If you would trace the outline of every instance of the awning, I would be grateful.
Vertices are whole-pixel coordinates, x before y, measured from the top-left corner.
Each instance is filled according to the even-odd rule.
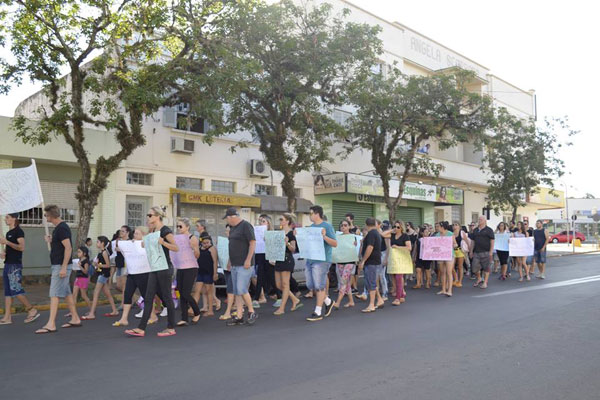
[[[180,203],[202,204],[223,206],[226,207],[232,206],[245,207],[261,207],[261,199],[248,195],[235,193],[235,194],[206,191],[187,190],[172,188],[170,188],[170,196],[172,200],[174,194],[180,194]]]
[[[253,196],[260,200],[260,206],[262,211],[281,212],[288,212],[287,201],[287,197],[278,196],[258,195]],[[297,204],[296,208],[296,212],[303,213],[309,213],[309,209],[313,204],[309,201],[305,199],[301,198],[296,199]]]

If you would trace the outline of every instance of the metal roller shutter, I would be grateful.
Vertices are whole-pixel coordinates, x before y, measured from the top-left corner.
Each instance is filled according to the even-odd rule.
[[[345,220],[345,214],[350,213],[354,214],[354,221],[356,226],[364,227],[366,218],[373,217],[375,216],[374,210],[372,204],[340,201],[333,200],[333,209],[332,213],[333,217],[333,221],[329,221],[337,231],[340,221]]]
[[[408,222],[412,222],[413,226],[417,227],[423,224],[423,214],[422,209],[418,208],[403,207],[399,207],[396,211],[396,218],[404,223]]]

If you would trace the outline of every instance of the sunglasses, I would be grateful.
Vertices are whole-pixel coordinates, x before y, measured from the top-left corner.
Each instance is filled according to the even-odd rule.
[[[183,227],[183,225],[177,225],[177,228],[182,229]]]
[[[395,226],[396,229],[401,229],[403,228],[399,225]]]
[[[150,218],[156,216],[153,214],[149,214],[151,213],[147,214],[147,217]]]

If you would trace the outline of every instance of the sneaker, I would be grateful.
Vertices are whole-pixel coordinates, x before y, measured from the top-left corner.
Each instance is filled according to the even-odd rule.
[[[332,300],[329,306],[328,306],[325,304],[323,304],[324,311],[325,317],[329,317],[334,307],[334,303]]]
[[[351,292],[354,296],[355,295],[359,293],[357,289],[353,288],[352,288]]]
[[[143,309],[141,310],[136,314],[135,313],[135,318],[141,319],[143,315],[143,311],[144,311]]]
[[[260,308],[260,303],[258,301],[254,300],[253,299],[252,304],[253,308],[258,309],[256,308]]]
[[[236,326],[243,325],[244,323],[243,319],[239,318],[241,319],[235,318],[229,319],[226,323],[227,326]]]
[[[527,282],[528,281],[531,281],[531,279],[529,275],[526,277]]]
[[[477,276],[473,275],[471,277],[470,275],[470,280],[474,280],[477,278],[475,277]]]
[[[523,282],[523,277],[520,277],[518,281],[521,282]]]
[[[479,286],[481,289],[485,289],[487,288],[487,284],[483,283]]]
[[[166,317],[168,315],[168,311],[166,307],[164,308],[163,308],[160,314],[161,317]]]
[[[545,274],[542,274],[538,277],[541,279],[546,279],[545,276]]]
[[[282,302],[281,299],[278,299],[274,304],[273,302],[273,307],[280,307]]]
[[[309,321],[312,322],[319,321],[323,319],[323,316],[318,314],[314,312],[310,315],[310,316],[306,318],[308,322]]]
[[[253,325],[256,321],[258,317],[258,315],[254,312],[250,314],[249,315],[246,321],[247,326],[248,325]]]

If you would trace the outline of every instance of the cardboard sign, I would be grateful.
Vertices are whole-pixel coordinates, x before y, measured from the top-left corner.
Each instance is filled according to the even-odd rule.
[[[509,256],[514,257],[523,257],[532,256],[534,253],[534,238],[530,237],[521,237],[517,238],[510,238],[509,245]]]
[[[265,256],[266,260],[271,261],[284,261],[285,259],[286,246],[285,245],[285,233],[282,229],[277,231],[266,231],[264,236],[265,242]]]
[[[160,236],[160,232],[154,232],[149,234],[144,237],[144,244],[149,265],[152,272],[164,270],[168,269],[168,263],[164,251],[159,243]]]
[[[198,268],[198,264],[192,248],[190,244],[190,237],[186,234],[179,234],[174,236],[175,242],[179,248],[179,251],[175,252],[170,252],[171,261],[176,269],[183,269]]]
[[[453,257],[453,240],[452,236],[445,236],[441,237],[427,237],[421,238],[421,249],[422,253],[421,259],[425,260],[444,261],[450,261]]]
[[[296,228],[296,236],[300,257],[303,258],[318,261],[325,261],[326,257],[324,244],[324,240],[322,234],[322,227],[310,227],[306,228]]]
[[[357,242],[355,235],[351,234],[344,235],[342,234],[337,234],[336,237],[337,243],[337,247],[332,248],[332,263],[350,263],[358,261],[358,254],[356,250],[355,242]]]

